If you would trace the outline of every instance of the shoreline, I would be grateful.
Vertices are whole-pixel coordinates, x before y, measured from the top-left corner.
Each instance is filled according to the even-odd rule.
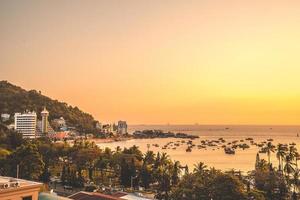
[[[111,143],[123,141],[127,141],[133,139],[132,137],[123,137],[121,138],[91,138],[87,139],[87,141],[96,143],[97,144]]]

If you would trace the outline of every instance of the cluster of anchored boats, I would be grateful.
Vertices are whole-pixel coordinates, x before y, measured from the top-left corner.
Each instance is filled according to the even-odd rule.
[[[212,150],[214,150],[222,148],[226,154],[235,154],[236,150],[240,149],[243,150],[250,148],[250,146],[255,146],[260,148],[260,153],[266,153],[266,144],[273,141],[273,139],[268,139],[264,141],[260,142],[255,142],[254,139],[249,137],[244,139],[238,140],[228,141],[228,142],[223,138],[215,139],[211,140],[205,139],[207,140],[202,140],[201,139],[200,144],[195,144],[195,138],[194,138],[187,140],[180,140],[173,142],[169,142],[161,147],[162,150],[169,149],[175,150],[180,146],[185,145],[186,147],[186,152],[192,152],[193,149],[202,149],[207,150],[207,148],[212,148]],[[152,144],[152,146],[159,148],[159,144]]]

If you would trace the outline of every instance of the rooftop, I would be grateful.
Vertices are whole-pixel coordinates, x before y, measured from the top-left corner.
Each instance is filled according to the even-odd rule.
[[[16,190],[25,189],[29,188],[27,189],[33,188],[40,187],[44,184],[40,183],[31,181],[9,177],[0,176],[0,194],[10,192]]]
[[[122,200],[121,198],[112,196],[111,195],[101,194],[103,193],[89,192],[85,192],[81,191],[81,192],[76,193],[68,197],[71,199],[76,200]]]

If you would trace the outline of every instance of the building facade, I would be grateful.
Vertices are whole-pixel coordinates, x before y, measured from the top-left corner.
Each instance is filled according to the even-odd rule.
[[[1,115],[1,120],[4,122],[9,120],[10,118],[10,114],[4,113],[2,114]]]
[[[41,130],[42,128],[42,133],[44,134],[48,133],[48,123],[49,125],[48,120],[49,112],[47,111],[45,107],[44,106],[44,110],[41,112],[42,120],[42,125]]]
[[[52,120],[52,124],[55,129],[57,130],[66,131],[67,129],[67,125],[65,119],[62,117],[58,118],[60,119],[56,119]]]
[[[6,177],[0,176],[0,199],[3,200],[38,200],[38,198],[39,192],[43,184],[31,181],[29,181],[21,179],[17,179],[10,177]]]
[[[127,134],[127,122],[125,121],[118,121],[117,129],[117,133],[120,134]]]
[[[15,113],[15,129],[17,132],[22,134],[23,138],[32,138],[30,139],[36,138],[36,134],[37,118],[37,114],[34,112],[26,112],[24,113]]]

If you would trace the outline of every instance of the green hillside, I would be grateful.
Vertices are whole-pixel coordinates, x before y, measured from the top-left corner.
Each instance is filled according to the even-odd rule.
[[[31,90],[27,91],[6,81],[0,81],[0,113],[8,113],[13,116],[15,112],[23,112],[26,110],[32,111],[36,111],[40,118],[39,114],[45,105],[50,113],[49,120],[57,118],[62,117],[66,120],[68,125],[76,128],[80,132],[87,132],[85,133],[95,132],[95,121],[92,115],[89,114],[82,111],[77,107],[72,107],[66,103],[55,100],[43,95],[39,92],[35,90]]]

